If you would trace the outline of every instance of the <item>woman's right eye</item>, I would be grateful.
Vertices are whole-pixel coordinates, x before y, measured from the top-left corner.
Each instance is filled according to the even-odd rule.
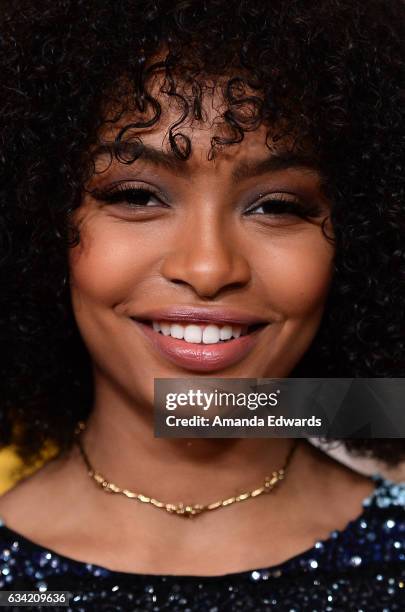
[[[96,199],[104,201],[110,204],[119,204],[128,205],[129,208],[141,208],[159,206],[165,206],[164,202],[152,191],[148,189],[139,187],[118,187],[116,188],[104,191],[95,190],[91,192]]]

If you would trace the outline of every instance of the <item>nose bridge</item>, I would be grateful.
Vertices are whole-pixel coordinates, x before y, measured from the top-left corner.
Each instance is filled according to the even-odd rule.
[[[224,211],[215,206],[205,205],[196,207],[187,214],[187,220],[182,226],[176,236],[173,248],[164,261],[163,272],[167,279],[177,283],[182,282],[188,284],[201,296],[212,296],[218,293],[221,289],[230,285],[244,285],[250,280],[250,269],[248,261],[238,246],[233,224],[227,217]]]

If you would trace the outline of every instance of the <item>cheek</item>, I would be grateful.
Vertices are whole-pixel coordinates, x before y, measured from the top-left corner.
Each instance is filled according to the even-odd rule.
[[[257,262],[255,266],[263,289],[271,306],[285,318],[300,318],[305,317],[317,311],[324,303],[332,280],[334,250],[318,228],[314,227],[294,236],[280,238],[261,243],[262,248],[259,253],[256,245],[255,256]]]
[[[81,229],[81,239],[79,245],[70,250],[69,257],[70,270],[72,287],[82,296],[110,307],[126,299],[135,285],[138,292],[150,276],[152,268],[158,257],[158,251],[156,247],[156,241],[142,231],[134,232],[131,225],[105,219],[98,219],[94,218],[87,221]]]

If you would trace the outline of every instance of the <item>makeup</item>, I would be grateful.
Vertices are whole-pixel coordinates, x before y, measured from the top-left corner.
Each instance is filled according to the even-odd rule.
[[[168,360],[185,369],[204,371],[214,371],[238,363],[253,349],[259,339],[260,333],[270,322],[261,317],[235,308],[201,307],[186,305],[173,305],[169,307],[150,310],[135,317],[131,317],[138,328],[151,342],[156,350]]]
[[[188,342],[184,339],[174,337],[170,335],[164,335],[147,323],[132,319],[138,329],[152,344],[155,349],[164,357],[176,365],[187,370],[200,371],[206,372],[220,370],[236,364],[248,355],[258,342],[261,334],[267,326],[261,325],[237,338],[233,337],[227,340],[214,343],[200,343]]]

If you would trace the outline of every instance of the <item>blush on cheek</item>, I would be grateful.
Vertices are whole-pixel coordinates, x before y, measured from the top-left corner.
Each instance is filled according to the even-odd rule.
[[[305,316],[317,309],[323,304],[326,299],[331,279],[331,271],[323,268],[316,267],[302,267],[298,270],[291,271],[288,277],[288,282],[283,285],[279,285],[280,289],[279,291],[280,301],[283,305],[283,310],[291,317]]]
[[[71,261],[70,267],[72,283],[79,292],[85,295],[90,299],[106,304],[111,304],[117,301],[125,288],[125,276],[122,272],[122,267],[114,258],[108,257],[104,254],[97,255],[94,251],[91,257],[83,255]]]
[[[111,305],[122,299],[126,298],[130,289],[134,282],[134,246],[112,235],[111,228],[108,233],[101,230],[95,223],[87,226],[81,232],[81,243],[70,250],[69,259],[71,282],[78,292],[101,304]]]
[[[301,248],[285,248],[269,253],[266,267],[262,262],[260,268],[260,274],[273,310],[281,314],[283,319],[292,318],[296,319],[310,316],[324,304],[330,287],[333,273],[333,249],[324,238],[316,234],[311,241],[311,235]]]
[[[153,272],[161,256],[161,243],[157,241],[155,235],[152,241],[142,225],[138,229],[134,224],[121,222],[108,215],[94,215],[90,213],[82,221],[80,232],[81,241],[78,245],[70,250],[69,259],[71,282],[81,294],[85,295],[91,300],[111,307],[122,302],[126,302],[136,295],[141,295],[153,276]]]

